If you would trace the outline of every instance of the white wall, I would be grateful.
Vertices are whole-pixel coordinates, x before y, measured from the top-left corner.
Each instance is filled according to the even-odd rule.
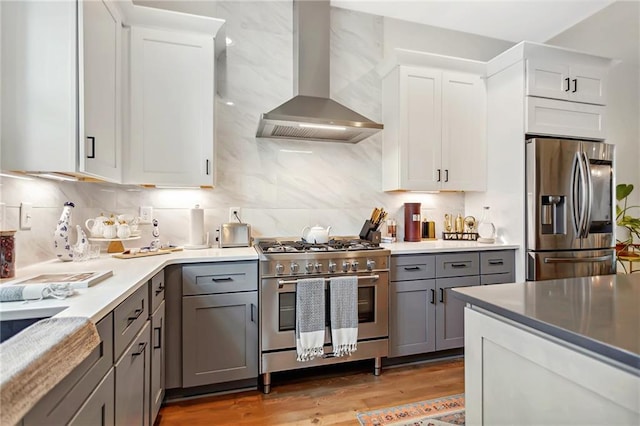
[[[18,231],[16,238],[18,267],[53,258],[51,238],[64,202],[71,199],[76,205],[73,215],[75,224],[83,224],[86,219],[102,213],[136,213],[140,205],[151,205],[160,224],[161,241],[176,244],[187,243],[189,210],[198,202],[205,210],[205,228],[213,235],[220,224],[228,221],[228,209],[232,206],[242,207],[242,219],[251,224],[254,236],[278,236],[299,237],[303,225],[333,226],[332,235],[356,235],[374,206],[382,206],[398,219],[398,236],[403,236],[403,202],[421,202],[429,218],[436,221],[436,232],[441,233],[444,213],[464,213],[464,196],[460,193],[426,194],[381,192],[381,133],[355,145],[327,143],[256,140],[255,135],[259,116],[289,99],[293,93],[293,72],[292,3],[282,1],[229,1],[223,2],[159,1],[144,4],[227,19],[225,32],[235,43],[227,49],[225,62],[226,78],[221,82],[225,98],[216,103],[217,184],[215,190],[182,190],[152,189],[93,183],[58,183],[37,179],[26,181],[4,178],[0,180],[1,200],[7,204],[8,228],[17,229],[20,201],[33,202],[34,225],[31,231]],[[335,8],[331,11],[331,90],[333,98],[373,120],[381,120],[381,81],[374,68],[383,60],[384,45],[390,46],[396,38],[402,47],[417,48],[392,35],[403,25],[397,22],[389,24],[390,31],[385,31],[386,21],[377,16]],[[437,49],[437,53],[462,56],[477,52],[488,58],[505,47],[505,42],[482,38],[474,44],[475,36],[434,28],[419,28],[411,23],[411,34],[421,37],[426,34],[424,48]],[[150,230],[146,227],[141,240],[128,243],[132,247],[149,244]],[[227,106],[224,101],[234,101],[234,106]]]
[[[618,1],[587,19],[551,39],[547,43],[620,60],[620,63],[611,70],[608,81],[607,120],[608,134],[606,142],[616,144],[616,178],[618,183],[632,183],[636,188],[632,194],[636,205],[640,199],[640,127],[640,1]]]

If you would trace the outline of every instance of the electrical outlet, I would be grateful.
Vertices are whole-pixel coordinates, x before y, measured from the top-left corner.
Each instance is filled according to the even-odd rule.
[[[230,207],[229,210],[229,222],[241,222],[241,208],[239,207]]]
[[[32,212],[32,203],[22,202],[20,206],[20,230],[30,230],[32,226],[33,219]]]
[[[144,224],[148,224],[152,223],[153,219],[153,207],[149,206],[141,206],[139,209],[139,213],[140,219],[139,223]]]

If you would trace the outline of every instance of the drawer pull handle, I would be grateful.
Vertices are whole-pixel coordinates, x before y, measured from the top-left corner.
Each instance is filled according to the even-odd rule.
[[[433,304],[435,304],[435,291],[434,289],[430,289],[431,295],[430,303]]]
[[[154,332],[158,332],[157,333],[155,341],[158,343],[156,344],[154,344],[153,349],[160,349],[162,346],[162,326],[158,327],[154,327]]]
[[[215,282],[220,282],[231,281],[234,279],[230,277],[224,277],[222,278],[212,278],[212,281]]]
[[[570,78],[566,77],[568,78],[565,78],[566,86],[565,92],[569,92],[570,88]]]
[[[454,268],[465,268],[469,266],[465,263],[451,263],[451,267]]]
[[[490,260],[487,262],[491,265],[502,265],[504,264],[503,260]]]
[[[133,357],[143,354],[145,349],[147,345],[147,342],[143,342],[138,344],[138,351],[131,354]]]
[[[157,289],[155,291],[155,295],[157,295],[164,291],[165,288],[163,284],[161,283]]]
[[[439,302],[444,303],[444,288],[440,288],[439,291],[440,289],[440,295]]]
[[[127,322],[127,326],[131,325],[134,321],[138,319],[144,310],[144,308],[139,308],[141,309],[137,309],[134,311],[134,315],[132,317],[128,317]]]
[[[250,305],[250,318],[251,322],[255,322],[254,315],[254,310],[255,306],[252,302]]]
[[[420,270],[420,267],[418,266],[414,266],[410,267],[404,267],[404,270],[407,271],[416,271]]]

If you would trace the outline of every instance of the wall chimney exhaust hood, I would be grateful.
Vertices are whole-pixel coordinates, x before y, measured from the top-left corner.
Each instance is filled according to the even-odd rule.
[[[329,98],[330,94],[330,1],[293,0],[294,63],[294,89],[295,97],[267,113],[262,114],[256,135],[259,138],[287,139],[350,143],[356,143],[382,130],[384,126],[365,117]]]

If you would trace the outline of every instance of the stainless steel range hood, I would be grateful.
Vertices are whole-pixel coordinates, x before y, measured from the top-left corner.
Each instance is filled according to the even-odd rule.
[[[267,113],[262,114],[256,135],[259,138],[288,139],[350,143],[357,143],[383,129],[383,125],[373,121],[329,98],[330,94],[330,1],[321,1],[293,0],[294,59],[294,89],[295,97]]]

